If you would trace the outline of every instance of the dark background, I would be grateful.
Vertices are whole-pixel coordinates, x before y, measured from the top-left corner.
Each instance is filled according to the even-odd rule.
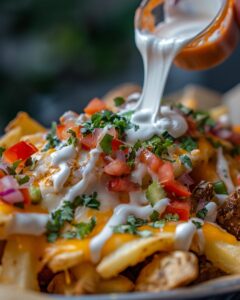
[[[142,83],[143,74],[141,58],[134,44],[133,18],[135,10],[140,1],[134,0],[0,0],[0,129],[20,110],[25,110],[45,125],[49,125],[52,120],[56,119],[66,110],[70,109],[80,112],[90,98],[104,95],[107,91],[116,85],[126,82]],[[166,93],[180,89],[189,83],[199,83],[222,92],[226,91],[240,82],[240,48],[230,59],[222,65],[206,72],[185,72],[174,67],[171,73],[166,90]]]

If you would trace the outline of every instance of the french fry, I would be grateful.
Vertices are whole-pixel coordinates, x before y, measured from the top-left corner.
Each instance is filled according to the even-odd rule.
[[[68,252],[57,254],[49,261],[48,265],[51,270],[55,273],[57,272],[66,270],[82,262],[84,258],[84,256],[83,252],[79,251],[74,251],[76,252]]]
[[[2,274],[0,282],[6,284],[12,284],[18,286],[19,288],[31,290],[38,290],[37,275],[37,260],[32,252],[26,249],[19,249],[18,244],[13,238],[7,242],[4,252],[2,260]]]
[[[12,130],[17,127],[20,127],[23,135],[28,135],[43,132],[47,131],[46,130],[46,129],[36,121],[30,117],[27,113],[23,112],[19,112],[14,120],[11,121],[6,128],[6,132],[8,132]]]
[[[205,241],[204,253],[209,260],[217,267],[223,271],[229,274],[240,274],[240,244],[233,235],[229,234],[220,228],[210,224],[206,224],[203,228],[204,235]]]
[[[22,132],[21,127],[15,127],[15,128],[8,132],[2,137],[0,139],[0,146],[6,148],[10,147],[18,142],[21,138],[23,136]]]
[[[104,258],[97,267],[97,271],[102,277],[106,279],[114,277],[127,268],[127,267],[136,265],[147,257],[159,251],[168,251],[172,250],[173,246],[173,234],[169,233],[162,233],[158,236],[141,239],[134,241],[128,243],[123,246]]]
[[[8,148],[9,147],[20,141],[21,138],[27,135],[30,135],[38,133],[43,133],[47,130],[46,129],[33,119],[26,113],[24,112],[19,112],[15,119],[10,122],[6,128],[6,133],[0,140],[0,146]]]

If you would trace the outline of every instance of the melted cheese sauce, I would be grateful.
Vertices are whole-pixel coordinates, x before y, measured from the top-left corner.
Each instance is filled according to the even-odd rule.
[[[134,205],[120,205],[115,208],[113,215],[108,222],[100,234],[93,238],[90,245],[91,249],[91,255],[93,262],[97,262],[101,256],[101,251],[104,245],[108,239],[112,236],[113,232],[113,227],[126,223],[128,216],[132,214],[139,218],[146,219],[152,214],[154,210],[159,212],[160,216],[165,210],[169,202],[169,199],[162,199],[153,207],[149,205],[141,207]]]

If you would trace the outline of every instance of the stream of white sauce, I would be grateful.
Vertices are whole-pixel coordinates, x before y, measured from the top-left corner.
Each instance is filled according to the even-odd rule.
[[[162,133],[167,130],[173,137],[177,138],[183,135],[187,131],[188,127],[184,118],[175,111],[167,107],[161,107],[161,101],[169,72],[175,58],[179,52],[209,26],[220,11],[222,0],[216,0],[211,2],[208,0],[194,1],[184,0],[173,6],[172,1],[166,1],[164,5],[164,21],[156,26],[155,32],[150,33],[136,28],[135,34],[136,44],[142,56],[144,65],[144,85],[142,94],[139,102],[136,106],[132,119],[133,122],[139,125],[140,129],[136,132],[132,129],[128,131],[127,138],[129,142],[134,142],[138,140],[145,140],[151,138],[153,135]]]

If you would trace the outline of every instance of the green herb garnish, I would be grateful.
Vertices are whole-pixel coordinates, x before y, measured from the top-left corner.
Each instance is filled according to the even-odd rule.
[[[114,99],[115,106],[117,107],[121,106],[125,103],[125,99],[122,97],[118,97]]]
[[[183,166],[187,169],[192,170],[193,167],[192,162],[189,156],[187,155],[182,155],[181,157],[180,155],[180,160]]]
[[[23,176],[25,177],[21,177],[17,176],[16,178],[20,186],[21,185],[22,185],[28,182],[29,182],[30,178],[28,175]]]
[[[190,137],[185,137],[181,139],[180,143],[180,147],[185,150],[189,152],[190,152],[198,148],[198,144],[196,140]]]
[[[12,165],[13,166],[9,166],[8,165],[7,170],[9,174],[10,175],[14,175],[12,176],[16,175],[16,170],[20,164],[21,162],[21,160],[19,160],[15,161]]]
[[[82,222],[77,224],[73,224],[73,228],[74,227],[72,231],[68,231],[62,234],[61,236],[66,239],[75,239],[73,238],[79,239],[83,239],[90,234],[95,227],[96,225],[96,219],[93,217],[92,217],[89,222]]]
[[[142,226],[146,224],[147,222],[147,221],[136,217],[132,215],[127,218],[127,223],[122,225],[118,225],[114,227],[113,228],[113,232],[116,233],[127,233],[137,235],[139,234],[139,232],[137,228]]]
[[[197,229],[201,229],[202,227],[202,226],[201,222],[196,221],[192,220],[192,222],[196,227]]]
[[[60,235],[60,232],[66,223],[72,224],[74,217],[74,213],[77,207],[84,206],[89,208],[96,209],[98,210],[100,206],[100,202],[97,199],[97,194],[96,192],[91,195],[84,195],[76,197],[73,202],[66,201],[64,202],[62,207],[54,212],[53,214],[52,212],[51,218],[48,223],[47,226],[47,236],[49,241],[55,236],[57,239]],[[53,232],[56,235],[52,235]]]
[[[85,135],[91,134],[97,128],[103,128],[107,126],[114,127],[117,131],[120,139],[124,138],[125,131],[133,128],[138,131],[139,126],[133,124],[127,116],[123,115],[116,114],[108,110],[92,115],[91,119],[83,124],[83,129],[82,127],[81,132]]]
[[[208,212],[207,208],[202,208],[204,209],[199,210],[196,215],[197,217],[203,220],[206,218]]]
[[[109,155],[110,153],[111,155],[112,150],[112,146],[113,136],[109,134],[106,134],[103,138],[100,143],[100,145],[104,153]]]
[[[62,142],[57,138],[56,133],[56,129],[57,125],[56,122],[53,122],[51,128],[50,132],[47,134],[46,139],[48,142],[43,149],[42,152],[49,151],[47,150],[55,148]]]
[[[77,145],[78,141],[77,137],[76,132],[71,129],[70,129],[66,132],[69,133],[71,135],[68,139],[67,144],[69,145],[73,145],[75,148]]]

